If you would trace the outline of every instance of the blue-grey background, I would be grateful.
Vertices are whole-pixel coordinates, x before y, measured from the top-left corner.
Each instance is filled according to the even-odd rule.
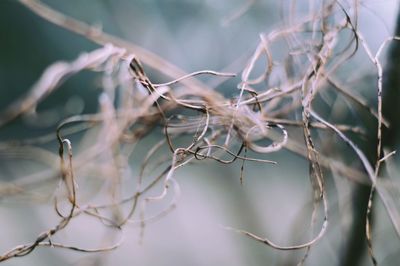
[[[276,166],[248,164],[245,171],[245,183],[240,185],[240,164],[228,167],[211,162],[188,167],[178,172],[177,177],[182,189],[182,195],[176,210],[161,220],[146,227],[143,243],[139,244],[139,228],[134,226],[125,228],[125,241],[118,250],[106,254],[90,255],[49,248],[39,248],[27,257],[7,261],[3,265],[88,265],[147,265],[283,265],[300,259],[303,251],[277,251],[238,234],[222,229],[223,225],[246,229],[259,235],[264,235],[283,245],[292,244],[307,230],[309,224],[311,191],[309,182],[307,161],[284,150],[270,157],[280,163]],[[259,42],[259,33],[268,32],[280,24],[279,1],[256,1],[246,13],[225,27],[222,21],[244,5],[244,0],[197,1],[193,0],[129,0],[107,1],[49,0],[44,2],[66,14],[100,27],[106,32],[111,33],[149,49],[188,72],[204,69],[223,70],[238,58],[249,56]],[[83,51],[89,51],[98,47],[83,38],[51,24],[36,16],[16,1],[2,0],[0,6],[0,110],[27,91],[48,65],[58,60],[73,60]],[[53,131],[61,119],[77,113],[90,113],[97,110],[97,97],[100,91],[96,86],[96,77],[93,73],[83,72],[73,77],[39,106],[38,112],[47,123],[41,125],[20,119],[0,129],[0,141],[43,135]],[[38,234],[55,223],[56,219],[50,203],[30,203],[23,200],[2,198],[0,202],[0,253],[16,245],[32,241]],[[328,235],[312,249],[307,265],[340,265],[340,247],[347,235],[346,226],[351,218],[348,213],[352,183],[340,177],[334,177],[338,192],[332,193],[333,207]],[[374,52],[383,40],[394,31],[398,1],[372,1],[363,1],[360,17],[360,28]],[[373,235],[378,257],[383,265],[395,265],[398,260],[399,240],[394,234],[381,203],[377,201],[376,224]],[[66,231],[54,236],[56,240],[88,247],[99,242],[104,235],[103,227],[89,219],[76,219]],[[0,158],[0,179],[3,183],[42,169],[33,163]],[[360,73],[375,70],[363,56],[356,57],[355,64]],[[220,89],[228,94],[235,94],[236,84],[228,82]],[[373,87],[362,92],[373,100],[374,91]],[[45,148],[57,152],[57,143],[51,142]],[[370,265],[365,251],[360,265]],[[229,70],[237,73],[241,70],[240,66]],[[79,103],[70,109],[67,102]]]

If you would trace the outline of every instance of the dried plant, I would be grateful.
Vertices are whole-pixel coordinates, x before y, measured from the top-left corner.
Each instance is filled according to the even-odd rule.
[[[387,186],[381,185],[380,176],[383,163],[395,152],[382,153],[382,127],[390,127],[382,114],[382,66],[380,56],[385,46],[391,41],[399,41],[399,37],[388,38],[374,54],[358,28],[358,14],[361,1],[310,1],[308,14],[300,17],[296,12],[296,1],[291,1],[291,11],[285,17],[285,23],[269,33],[261,33],[258,45],[242,71],[237,95],[229,99],[195,78],[199,75],[210,75],[217,79],[234,77],[235,74],[204,70],[188,74],[165,60],[143,48],[108,34],[94,27],[65,15],[36,0],[18,0],[21,4],[48,21],[85,37],[101,46],[96,50],[82,54],[72,62],[57,62],[47,68],[25,96],[9,105],[0,115],[0,128],[32,110],[71,76],[85,70],[96,71],[102,74],[102,92],[98,100],[99,112],[69,117],[59,124],[56,135],[1,143],[0,149],[15,157],[34,157],[38,160],[55,161],[56,151],[50,155],[38,146],[57,137],[59,145],[58,166],[2,186],[0,193],[3,197],[27,193],[32,186],[40,186],[49,180],[59,180],[60,184],[54,197],[54,209],[60,220],[55,226],[40,234],[33,242],[15,247],[0,256],[0,261],[27,255],[40,246],[63,248],[84,252],[101,252],[118,248],[122,238],[113,245],[95,249],[86,249],[53,242],[51,237],[67,227],[72,219],[84,215],[94,216],[98,222],[123,232],[123,227],[138,223],[143,231],[146,225],[162,217],[175,208],[180,194],[180,187],[174,176],[177,169],[192,163],[203,163],[206,159],[229,165],[239,160],[242,164],[240,176],[242,181],[245,162],[251,161],[262,164],[273,164],[277,162],[248,156],[248,150],[255,154],[266,154],[286,149],[308,159],[310,181],[313,191],[313,210],[310,225],[314,233],[307,242],[283,247],[269,239],[244,230],[227,228],[256,240],[276,249],[285,250],[305,249],[305,254],[299,264],[306,262],[309,250],[329,231],[329,212],[324,173],[331,170],[353,181],[371,185],[366,232],[370,257],[377,265],[372,246],[370,219],[373,196],[376,191],[384,204],[396,231],[400,235],[399,209]],[[376,161],[372,163],[348,135],[365,136],[364,126],[357,123],[350,125],[330,122],[325,111],[317,111],[323,94],[330,89],[377,120],[376,137]],[[358,53],[365,53],[376,68],[376,109],[347,85],[337,72]],[[145,155],[141,164],[136,186],[126,198],[121,196],[121,169],[130,168],[129,160],[135,152],[135,148],[146,136],[154,135],[155,128],[162,128],[164,133]],[[86,187],[77,188],[76,181],[84,172],[103,176],[110,195],[110,202],[93,206],[79,200],[79,195]],[[315,133],[323,130],[335,135],[351,148],[362,164],[361,170],[348,165],[323,150]],[[91,147],[73,155],[74,143],[67,137],[78,132],[88,132],[96,138]],[[148,205],[161,200],[171,200],[170,204],[156,216],[147,217],[145,212]],[[173,81],[157,84],[145,71],[141,63],[169,77]],[[255,1],[248,1],[242,8],[224,20],[226,26],[247,10]],[[266,57],[265,69],[260,76],[254,77],[256,65]],[[285,55],[277,56],[272,52],[275,45],[280,45]],[[158,196],[147,193],[161,184],[163,188]],[[156,156],[165,147],[169,150],[168,157]],[[180,140],[189,137],[192,141],[184,146]],[[139,212],[139,220],[133,216]]]

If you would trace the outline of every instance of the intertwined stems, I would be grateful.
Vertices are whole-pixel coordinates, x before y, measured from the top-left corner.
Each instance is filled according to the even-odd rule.
[[[299,245],[281,246],[270,240],[242,230],[232,229],[275,248],[286,250],[308,248],[300,264],[304,263],[310,247],[325,234],[328,223],[328,205],[325,191],[322,167],[333,167],[349,178],[363,181],[363,174],[319,153],[312,135],[313,128],[332,129],[347,143],[352,147],[361,160],[372,183],[371,195],[368,210],[370,215],[373,193],[376,188],[383,201],[398,232],[397,211],[393,209],[387,194],[376,182],[380,166],[387,157],[381,158],[381,126],[387,124],[382,116],[382,68],[378,58],[384,46],[390,39],[384,42],[374,57],[357,28],[359,2],[354,0],[352,6],[345,8],[339,1],[327,1],[320,4],[316,1],[310,1],[310,15],[297,19],[293,1],[288,25],[277,29],[269,34],[261,34],[259,43],[252,57],[244,68],[239,86],[240,92],[237,98],[228,99],[192,77],[202,74],[221,76],[234,76],[229,73],[223,73],[207,70],[186,74],[170,63],[142,48],[107,34],[87,24],[66,16],[37,1],[19,0],[26,6],[45,19],[102,45],[113,43],[93,52],[83,55],[72,63],[59,63],[51,66],[43,73],[42,77],[27,96],[11,105],[0,119],[0,125],[4,125],[33,108],[59,85],[68,76],[97,65],[104,74],[103,92],[99,98],[100,113],[67,118],[59,127],[59,134],[62,130],[73,132],[71,124],[86,124],[75,130],[85,130],[99,124],[103,125],[96,144],[74,158],[74,169],[84,169],[88,162],[98,166],[98,155],[104,155],[112,162],[108,170],[113,179],[112,200],[111,204],[80,206],[76,201],[76,191],[72,165],[72,143],[59,135],[62,179],[67,191],[67,197],[72,207],[69,215],[63,215],[56,204],[56,211],[62,219],[59,225],[38,237],[39,241],[13,249],[4,255],[4,259],[29,254],[36,246],[50,246],[52,241],[44,242],[51,235],[65,227],[72,218],[82,214],[94,216],[106,225],[120,228],[127,223],[140,224],[143,230],[146,224],[159,219],[175,207],[179,194],[179,186],[174,176],[177,169],[196,160],[211,159],[228,165],[239,159],[243,162],[241,176],[245,160],[266,163],[275,162],[242,156],[242,152],[248,149],[261,153],[275,152],[285,148],[305,156],[310,162],[310,177],[314,193],[314,200],[311,229],[316,222],[318,206],[322,200],[324,216],[320,232],[309,241]],[[363,154],[341,131],[361,132],[359,128],[343,125],[334,125],[321,118],[312,108],[313,102],[328,84],[333,85],[337,92],[367,109],[374,116],[378,118],[378,130],[377,161],[374,170]],[[351,92],[334,77],[334,73],[357,52],[359,41],[378,70],[378,110],[369,107],[365,100]],[[130,197],[123,198],[117,193],[119,180],[117,152],[128,159],[133,153],[134,146],[156,126],[164,127],[165,139],[154,145],[143,160],[137,186]],[[283,39],[288,47],[288,56],[292,61],[286,70],[281,70],[275,61],[271,47]],[[146,204],[165,199],[172,185],[174,196],[169,206],[158,214],[145,218]],[[145,72],[138,58],[147,65],[170,77],[173,81],[161,84],[153,84]],[[289,138],[285,125],[302,127],[305,141],[305,148]],[[349,29],[353,34],[345,49],[337,53],[336,48],[341,33]],[[147,169],[156,169],[166,163],[168,165],[146,186],[142,183]],[[264,54],[267,59],[264,72],[256,78],[251,78],[256,63]],[[164,145],[171,150],[171,158],[164,158],[153,164],[151,159]],[[181,115],[168,117],[168,111],[180,111],[185,109],[197,112],[195,117],[189,117]],[[174,142],[178,137],[190,134],[193,140],[189,145],[179,147]],[[273,83],[274,75],[280,71],[284,77],[276,86],[263,86],[260,90],[260,84]],[[158,184],[163,186],[161,195],[142,197]],[[116,89],[121,89],[124,96],[121,106],[114,106]],[[64,247],[85,252],[108,250],[115,247],[97,250],[83,249],[53,243],[53,247]],[[70,152],[68,167],[64,165],[63,148],[66,143]],[[101,210],[111,208],[118,210],[113,218],[101,214]],[[372,251],[369,223],[367,219],[367,236],[371,257],[376,264]],[[300,121],[282,118],[300,111],[303,117]],[[264,147],[255,142],[267,138],[273,138],[272,144]],[[119,207],[130,202],[131,206],[127,215],[122,215]],[[140,201],[140,218],[136,221],[133,216]],[[272,137],[273,128],[279,128],[282,133],[276,138]],[[292,104],[286,109],[282,101],[291,98]],[[223,154],[231,156],[231,160],[223,158]],[[232,151],[238,145],[238,152]],[[312,116],[317,122],[311,121]]]
[[[39,246],[51,246],[51,241],[45,242],[49,238],[66,227],[72,219],[82,214],[86,214],[98,218],[102,223],[119,229],[128,222],[135,222],[131,220],[140,197],[162,180],[164,188],[160,195],[148,197],[143,200],[141,205],[142,214],[147,203],[165,198],[170,184],[174,186],[174,199],[169,208],[154,216],[146,219],[143,214],[140,222],[143,226],[148,223],[158,219],[174,208],[179,192],[179,187],[173,176],[177,169],[196,159],[211,158],[223,163],[232,163],[237,159],[254,161],[266,163],[275,163],[270,161],[243,157],[230,151],[228,147],[222,147],[216,144],[216,139],[220,137],[231,116],[227,113],[227,118],[221,115],[224,111],[218,106],[208,109],[210,105],[205,99],[193,101],[179,98],[187,95],[178,93],[173,94],[171,88],[166,86],[198,74],[225,75],[217,72],[207,70],[193,73],[175,81],[160,85],[153,85],[146,75],[137,59],[133,56],[130,62],[122,59],[126,51],[108,44],[105,47],[82,55],[76,61],[69,63],[61,62],[51,66],[45,71],[38,83],[33,86],[30,92],[23,98],[9,107],[7,113],[11,114],[6,123],[25,113],[28,109],[33,108],[51,92],[60,87],[65,78],[84,69],[92,69],[104,71],[105,79],[109,73],[110,62],[112,68],[119,69],[119,84],[127,86],[125,92],[134,103],[136,98],[142,97],[139,106],[133,106],[131,101],[125,101],[123,105],[116,108],[112,102],[112,96],[104,83],[104,92],[100,94],[99,101],[100,112],[96,114],[75,116],[68,118],[59,125],[57,132],[57,137],[60,146],[59,150],[61,177],[67,192],[67,198],[72,207],[68,215],[64,215],[58,206],[59,199],[56,199],[55,211],[63,219],[57,226],[45,233],[41,234],[36,241],[32,244],[17,247],[7,252],[2,256],[2,260],[26,255]],[[125,199],[117,200],[118,196],[113,188],[113,204],[90,206],[78,204],[74,169],[80,170],[86,167],[89,162],[94,162],[99,155],[107,156],[109,149],[115,149],[117,145],[134,143],[141,140],[156,124],[164,123],[166,139],[162,144],[167,144],[173,152],[171,164],[157,177],[148,185],[142,188],[140,183],[133,195]],[[204,111],[205,119],[196,124],[194,128],[190,127],[187,133],[194,133],[193,143],[184,148],[174,148],[172,142],[173,138],[168,131],[168,121],[165,117],[164,112],[179,107]],[[85,130],[98,124],[103,124],[103,129],[99,134],[97,143],[74,158],[74,168],[72,164],[72,146],[71,141],[62,137],[62,129],[77,123],[81,123],[89,125],[78,129]],[[102,215],[99,210],[129,203],[133,204],[127,216],[115,220]],[[63,247],[79,251],[90,252],[112,250],[120,244],[110,247],[98,249],[87,249],[54,243],[54,247]],[[219,158],[212,149],[223,150],[234,158],[226,161]],[[246,115],[242,117],[252,131],[255,125],[251,118]],[[210,127],[221,127],[218,133],[208,137]],[[146,125],[130,133],[130,128],[140,122]],[[68,166],[64,160],[64,145],[68,146]],[[147,86],[149,95],[141,95],[140,86]],[[113,175],[117,175],[112,162],[110,168]],[[210,123],[210,115],[219,117]],[[160,98],[169,104],[159,104]],[[146,168],[147,160],[144,160],[142,169]],[[249,146],[258,147],[249,140]],[[128,70],[133,68],[133,77]],[[230,109],[230,106],[223,104],[226,108]],[[133,61],[137,68],[132,67]],[[284,142],[288,138],[285,134]],[[151,157],[151,152],[146,158]],[[131,82],[135,80],[139,83]]]

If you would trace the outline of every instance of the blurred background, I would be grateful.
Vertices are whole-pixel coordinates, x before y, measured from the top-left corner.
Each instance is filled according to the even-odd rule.
[[[284,245],[299,243],[309,238],[309,227],[312,208],[312,192],[308,175],[308,162],[304,158],[287,151],[280,151],[264,158],[277,161],[278,165],[263,165],[247,163],[244,173],[244,183],[240,183],[240,162],[227,166],[210,161],[184,167],[175,174],[182,192],[176,209],[158,221],[147,225],[142,240],[139,226],[135,223],[124,228],[124,243],[116,250],[98,254],[88,254],[59,249],[39,247],[30,256],[4,261],[4,265],[230,265],[295,265],[302,258],[304,251],[278,251],[237,233],[224,229],[225,226],[244,229]],[[261,33],[267,33],[282,25],[290,1],[201,0],[118,0],[78,1],[49,0],[43,2],[57,10],[148,49],[188,72],[206,69],[240,73],[259,42]],[[2,0],[0,6],[0,111],[29,90],[47,66],[59,60],[73,60],[84,51],[90,51],[99,47],[84,38],[45,21],[14,0]],[[370,265],[363,233],[364,227],[353,228],[359,208],[365,210],[366,202],[354,200],[354,192],[358,186],[369,192],[367,188],[334,173],[327,173],[327,187],[330,204],[330,222],[327,235],[312,248],[305,265]],[[59,122],[72,115],[92,113],[98,110],[99,80],[97,73],[85,71],[73,76],[38,106],[35,114],[28,114],[0,128],[0,142],[37,137],[54,133]],[[50,197],[58,182],[49,182],[48,186],[32,187],[32,193],[38,196],[36,201],[29,200],[32,194],[0,195],[0,252],[2,253],[16,245],[33,241],[38,234],[57,223]],[[359,26],[374,53],[385,39],[395,32],[399,0],[367,0],[360,3]],[[117,241],[119,234],[88,217],[74,219],[68,228],[53,237],[55,241],[95,249],[99,244]],[[397,265],[400,258],[400,244],[381,202],[377,198],[374,213],[373,242],[380,265]],[[3,149],[0,154],[0,185],[5,186],[20,179],[46,170],[49,166],[30,159],[21,159]],[[365,53],[356,56],[348,68],[358,72],[352,83],[371,104],[376,105],[374,67],[366,58]],[[239,78],[233,78],[219,85],[216,89],[225,95],[237,95]],[[71,139],[77,150],[84,148],[88,140],[83,134],[76,134]],[[338,155],[351,166],[358,167],[355,157],[348,150]],[[59,147],[55,139],[40,146],[49,152],[57,153]],[[145,152],[156,137],[151,136],[135,149]],[[139,153],[137,160],[133,158],[129,167],[134,174],[138,171],[139,159],[144,156]],[[149,76],[160,83],[167,79],[149,69]],[[219,79],[215,77],[202,77],[203,81],[211,86]],[[399,136],[394,134],[391,149],[398,147]],[[96,186],[95,182],[80,180],[80,186]],[[298,12],[306,11],[306,5],[302,6],[304,1],[298,1]],[[387,62],[385,49],[382,59]],[[367,141],[358,143],[362,147]],[[349,119],[363,119],[355,116]]]

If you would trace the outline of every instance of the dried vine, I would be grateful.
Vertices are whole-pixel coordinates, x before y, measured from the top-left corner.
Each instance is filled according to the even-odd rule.
[[[102,72],[102,92],[98,100],[99,112],[92,114],[78,115],[67,118],[59,124],[56,134],[33,139],[1,143],[0,150],[17,153],[18,151],[57,139],[59,144],[59,168],[40,174],[42,178],[25,178],[1,189],[2,196],[16,195],[25,191],[33,184],[41,184],[46,180],[60,180],[60,192],[54,198],[56,214],[60,217],[59,223],[41,234],[31,243],[14,247],[0,256],[0,261],[27,255],[39,247],[49,246],[84,252],[102,252],[116,249],[122,242],[102,248],[83,248],[51,242],[51,237],[66,228],[70,221],[81,215],[91,216],[105,226],[115,228],[122,235],[124,227],[133,224],[140,225],[143,233],[147,224],[158,220],[173,210],[178,203],[180,188],[175,176],[177,170],[190,164],[211,160],[223,164],[242,163],[240,177],[242,183],[245,162],[251,161],[262,164],[277,164],[275,161],[248,156],[247,151],[257,154],[268,154],[285,149],[301,155],[308,160],[310,181],[313,193],[313,210],[310,220],[311,235],[309,240],[302,243],[285,246],[245,230],[227,228],[279,250],[306,249],[305,253],[299,264],[305,264],[311,247],[319,241],[329,229],[329,205],[325,185],[325,172],[331,169],[353,181],[372,184],[366,219],[366,233],[371,261],[377,265],[373,251],[370,218],[375,190],[384,204],[398,235],[400,234],[399,212],[385,187],[378,184],[382,165],[394,152],[382,157],[382,127],[390,127],[382,114],[382,66],[379,59],[385,45],[391,41],[399,41],[399,37],[388,38],[374,55],[358,28],[359,0],[344,4],[338,1],[310,1],[310,14],[300,17],[296,16],[294,0],[286,23],[269,33],[261,33],[259,43],[241,73],[238,93],[230,99],[195,78],[199,75],[208,75],[216,78],[232,78],[236,74],[205,70],[188,74],[160,57],[140,47],[103,32],[85,23],[65,15],[36,0],[19,0],[25,7],[50,22],[83,36],[103,47],[81,55],[73,62],[59,62],[49,66],[25,96],[9,105],[0,115],[1,128],[33,109],[68,78],[84,70]],[[323,111],[317,113],[319,97],[329,89],[367,110],[372,119],[377,119],[377,133],[376,162],[370,163],[364,153],[346,134],[366,135],[363,125],[349,125],[330,122]],[[337,73],[360,50],[365,52],[377,70],[377,110],[348,86]],[[80,189],[75,185],[80,173],[93,171],[97,168],[109,178],[110,203],[91,205],[79,201]],[[163,128],[163,137],[150,148],[142,160],[136,186],[126,198],[119,193],[121,182],[120,169],[131,167],[128,162],[135,152],[135,146],[147,136],[153,134],[155,128]],[[332,157],[321,149],[321,142],[314,134],[322,130],[331,131],[352,149],[363,165],[364,170],[358,170]],[[96,140],[92,146],[72,157],[72,141],[64,137],[79,132],[88,132],[96,128]],[[142,63],[169,77],[172,81],[158,84],[145,71]],[[146,215],[147,205],[168,199],[170,203],[165,209],[151,216]],[[247,1],[243,8],[223,21],[226,27],[256,2]],[[282,60],[274,55],[272,47],[283,42],[286,57]],[[263,73],[255,78],[256,65],[265,55],[266,61]],[[301,128],[304,143],[292,136],[297,128]],[[60,201],[70,203],[66,215],[59,205]],[[157,185],[163,187],[158,196],[150,193]],[[182,145],[179,140],[188,136],[192,140],[188,145]],[[169,150],[166,157],[157,156],[164,147]],[[113,215],[106,215],[104,210],[113,210]],[[68,161],[63,158],[67,146]],[[125,206],[129,206],[129,212],[124,211]],[[337,43],[349,43],[343,47]],[[105,157],[109,163],[103,165]],[[324,214],[318,214],[321,207]]]

